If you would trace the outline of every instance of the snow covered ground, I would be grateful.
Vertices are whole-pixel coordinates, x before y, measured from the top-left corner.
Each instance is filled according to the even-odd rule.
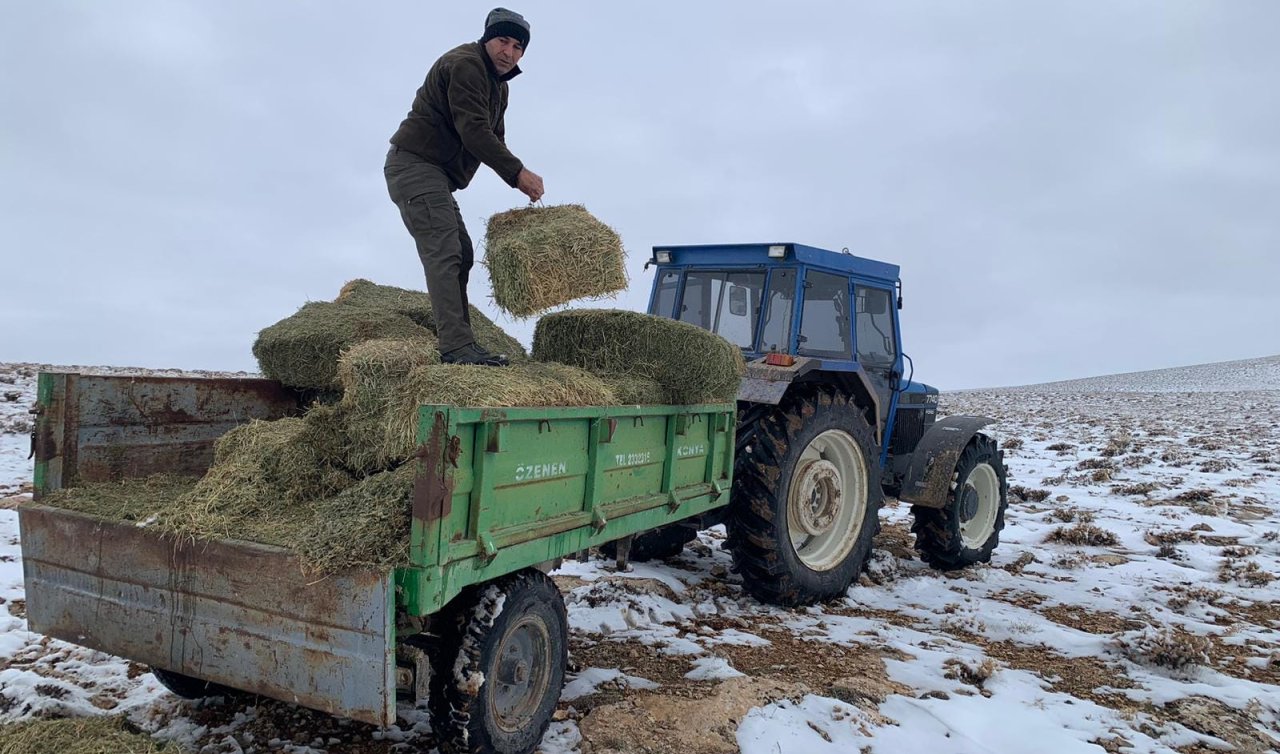
[[[912,556],[909,508],[889,500],[873,563],[844,599],[812,609],[786,610],[760,605],[743,593],[718,529],[705,532],[682,556],[618,575],[602,561],[568,562],[556,575],[566,600],[573,633],[570,676],[544,752],[746,752],[750,754],[833,752],[1261,752],[1280,748],[1280,359],[1274,358],[1020,388],[944,394],[943,411],[996,416],[1014,490],[1000,547],[991,564],[950,575],[937,574]],[[430,732],[421,716],[407,709],[403,727],[383,732],[281,703],[236,699],[193,704],[174,699],[141,667],[26,631],[16,513],[0,510],[0,721],[37,715],[127,713],[144,728],[202,754],[260,751],[358,753],[430,750]],[[31,476],[21,424],[0,437],[0,497],[15,503]],[[20,367],[0,365],[0,388],[22,393],[15,401],[0,402],[0,428],[29,408],[35,387]]]

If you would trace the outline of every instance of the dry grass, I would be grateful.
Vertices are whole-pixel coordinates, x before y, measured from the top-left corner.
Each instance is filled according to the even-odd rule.
[[[484,264],[489,269],[495,305],[515,316],[527,317],[574,300],[599,298],[625,289],[628,283],[625,265],[625,255],[619,235],[579,205],[562,205],[546,207],[528,207],[495,214],[489,219],[486,235]]]
[[[570,364],[600,374],[639,376],[657,381],[669,392],[672,402],[682,404],[735,401],[745,366],[740,350],[721,337],[691,324],[635,312],[615,310],[573,310],[546,315],[538,323],[534,334],[533,356],[535,360]]]
[[[1141,630],[1127,633],[1116,638],[1116,644],[1123,654],[1131,660],[1141,665],[1164,668],[1172,671],[1184,673],[1192,668],[1208,663],[1211,643],[1208,638],[1190,633],[1178,626],[1167,626],[1159,628],[1149,626]]]
[[[1081,522],[1071,527],[1059,527],[1053,530],[1046,538],[1047,542],[1061,543],[1084,546],[1113,546],[1118,544],[1118,539],[1115,534],[1090,523]]]
[[[34,720],[0,727],[0,754],[180,754],[178,747],[154,740],[122,717],[89,717],[83,718]]]

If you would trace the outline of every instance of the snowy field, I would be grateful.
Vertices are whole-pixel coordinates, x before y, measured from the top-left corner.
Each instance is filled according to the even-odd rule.
[[[680,557],[617,574],[600,561],[567,563],[557,574],[573,630],[570,677],[543,751],[786,754],[928,751],[943,754],[1042,752],[1266,752],[1280,749],[1280,357],[1012,389],[945,394],[943,412],[995,416],[1014,490],[1000,547],[991,564],[948,576],[933,572],[912,556],[909,508],[889,500],[873,564],[841,601],[810,609],[784,610],[760,605],[743,593],[718,529],[706,532]],[[39,715],[127,714],[142,728],[200,754],[265,752],[366,754],[431,750],[431,733],[422,716],[408,709],[401,727],[386,732],[275,702],[239,698],[185,703],[163,691],[144,667],[27,632],[16,512],[0,509],[0,721],[9,722]],[[0,408],[0,494],[7,508],[30,497],[26,411],[34,398],[34,368],[0,364]]]

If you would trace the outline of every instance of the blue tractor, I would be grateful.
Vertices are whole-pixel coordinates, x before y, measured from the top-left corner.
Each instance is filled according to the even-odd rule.
[[[998,542],[1007,503],[1007,472],[995,439],[981,430],[993,420],[969,415],[937,419],[938,389],[912,380],[911,362],[902,349],[898,315],[902,300],[898,266],[794,243],[758,244],[655,247],[649,263],[657,267],[647,311],[714,331],[741,348],[748,365],[738,396],[737,460],[731,500],[720,519],[673,525],[641,536],[631,544],[631,557],[639,559],[677,552],[701,526],[726,523],[735,563],[747,589],[764,601],[788,606],[841,596],[867,563],[879,525],[879,510],[885,493],[912,505],[915,546],[923,560],[936,569],[951,570],[989,560]]]

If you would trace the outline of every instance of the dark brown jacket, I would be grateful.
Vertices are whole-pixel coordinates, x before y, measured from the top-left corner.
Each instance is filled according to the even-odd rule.
[[[523,164],[505,146],[504,115],[508,100],[508,81],[521,72],[518,67],[500,77],[480,42],[472,42],[457,47],[443,55],[430,69],[423,85],[417,92],[409,113],[390,140],[392,144],[415,154],[443,169],[450,179],[455,190],[466,188],[482,162],[492,168],[505,182],[514,187]]]

